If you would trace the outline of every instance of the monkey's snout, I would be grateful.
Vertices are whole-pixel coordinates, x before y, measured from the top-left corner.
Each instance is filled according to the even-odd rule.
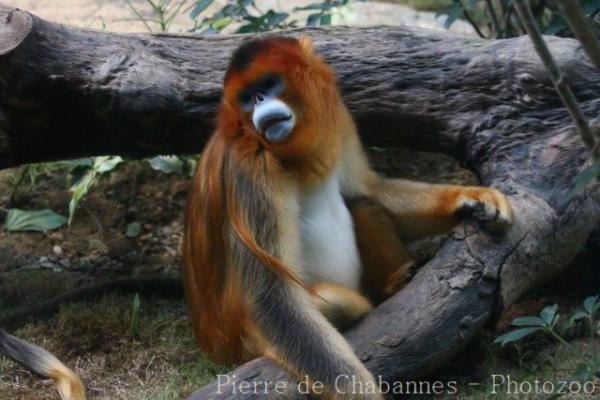
[[[289,121],[293,117],[290,115],[271,115],[266,117],[260,122],[261,128],[260,127],[261,132],[265,132],[267,131],[272,127],[280,123]]]
[[[266,99],[255,107],[253,115],[253,122],[257,131],[266,137],[269,141],[276,142],[282,141],[289,136],[293,129],[295,124],[295,120],[294,115],[289,107],[284,103],[277,99]]]

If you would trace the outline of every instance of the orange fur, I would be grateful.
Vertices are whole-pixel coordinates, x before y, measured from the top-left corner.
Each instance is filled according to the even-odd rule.
[[[331,68],[312,52],[310,41],[304,39],[299,42],[275,38],[260,50],[260,57],[242,70],[228,70],[225,80],[225,87],[217,124],[217,132],[209,141],[198,169],[196,180],[192,189],[186,216],[186,233],[184,243],[184,279],[194,331],[201,347],[221,361],[236,361],[243,357],[244,349],[243,341],[244,331],[250,331],[245,310],[247,306],[234,288],[239,286],[233,268],[224,268],[227,251],[223,231],[228,227],[261,262],[280,276],[303,287],[311,292],[293,270],[260,246],[248,224],[248,211],[240,208],[230,185],[224,183],[231,179],[223,170],[224,154],[232,158],[257,182],[276,179],[277,170],[286,169],[302,187],[311,187],[325,178],[333,169],[341,151],[341,137],[327,133],[336,132],[336,117],[345,113],[336,109],[342,105]],[[277,73],[286,77],[286,91],[280,98],[292,108],[301,123],[297,126],[294,135],[283,143],[270,143],[253,129],[250,114],[241,110],[237,100],[238,92],[245,86],[267,73]],[[254,166],[256,152],[267,152],[259,169]],[[276,155],[277,161],[270,159],[268,154]],[[262,187],[262,191],[269,192],[270,187]],[[276,198],[276,192],[267,195]]]
[[[409,278],[408,264],[411,258],[400,239],[392,215],[379,204],[368,199],[360,199],[351,203],[349,207],[352,214],[363,270],[361,281],[361,289],[374,304],[379,304],[402,287]]]
[[[373,307],[370,301],[359,293],[343,286],[327,282],[323,282],[314,286],[312,289],[316,295],[313,299],[320,312],[335,326],[339,329],[344,329],[355,323],[371,311]]]
[[[337,90],[334,73],[329,66],[311,52],[310,40],[304,39],[295,44],[275,39],[267,48],[263,49],[258,59],[242,71],[234,71],[227,74],[222,107],[219,117],[219,133],[226,136],[247,135],[273,153],[282,161],[283,166],[295,173],[310,186],[313,177],[321,178],[333,168],[333,164],[339,156],[341,141],[339,135],[331,134],[337,131],[338,117],[344,114],[340,108],[343,104]],[[245,85],[268,73],[277,73],[286,77],[287,87],[281,99],[293,109],[298,118],[302,121],[291,138],[282,143],[270,143],[255,131],[252,126],[250,113],[242,111],[237,103],[237,94]]]
[[[209,142],[199,165],[187,208],[184,242],[184,283],[194,331],[201,348],[219,360],[232,362],[258,354],[268,355],[281,362],[293,373],[303,374],[308,363],[319,379],[331,377],[323,366],[342,366],[356,372],[364,382],[374,380],[343,339],[322,316],[346,326],[370,310],[371,305],[355,288],[337,287],[330,282],[304,282],[299,239],[301,198],[323,188],[332,179],[338,179],[340,194],[346,199],[365,198],[367,203],[350,206],[362,268],[361,290],[374,304],[383,301],[402,286],[408,278],[410,258],[401,242],[448,230],[458,222],[457,210],[476,212],[479,205],[485,209],[485,217],[494,217],[503,224],[511,223],[512,211],[505,197],[494,189],[430,184],[380,178],[370,168],[351,117],[341,98],[333,70],[314,53],[309,38],[295,39],[274,37],[251,43],[234,56],[226,75],[223,98],[220,106],[216,132]],[[240,105],[240,92],[254,85],[267,73],[284,77],[285,87],[277,96],[294,114],[297,123],[284,140],[271,142],[254,128],[251,111]],[[305,337],[318,336],[313,346],[329,345],[331,352],[321,349],[323,360],[304,359],[298,340],[287,341],[288,331],[267,318],[262,327],[255,318],[262,316],[256,305],[265,300],[261,305],[285,321],[295,318],[294,335],[305,328]],[[284,283],[285,291],[279,286],[265,288],[265,279]],[[269,336],[265,326],[273,329],[280,342]],[[248,281],[255,279],[263,286],[252,287]],[[280,298],[271,298],[273,290],[280,290]],[[302,308],[300,312],[290,313],[290,307]],[[262,292],[254,297],[253,288]],[[257,273],[256,265],[266,270]]]
[[[263,168],[252,168],[252,157],[264,148],[290,163],[305,163],[311,160],[313,165],[327,164],[328,154],[316,155],[331,145],[316,140],[320,130],[332,128],[334,121],[325,122],[320,111],[331,103],[329,96],[336,95],[335,91],[322,91],[331,86],[333,72],[317,58],[309,59],[304,48],[286,40],[275,40],[261,50],[260,62],[255,62],[243,71],[230,71],[226,74],[224,95],[220,109],[217,132],[206,146],[197,174],[191,193],[186,214],[186,232],[184,242],[184,279],[194,332],[201,347],[220,361],[239,361],[244,355],[243,339],[246,321],[246,305],[240,295],[238,278],[232,268],[226,269],[226,253],[224,231],[228,226],[256,257],[280,276],[310,291],[294,271],[260,246],[248,224],[248,211],[240,208],[230,185],[224,183],[233,179],[222,170],[226,153],[257,182],[274,179],[278,167],[265,156]],[[267,142],[251,128],[250,115],[241,111],[237,103],[237,93],[245,85],[268,73],[279,73],[289,78],[284,98],[303,122],[292,139],[282,144],[272,144]],[[320,167],[304,166],[312,172]],[[324,115],[336,115],[332,110]],[[275,198],[275,192],[267,195]],[[262,187],[266,193],[269,187]],[[313,82],[320,79],[324,82]]]
[[[218,168],[210,168],[214,165],[220,167],[225,150],[223,141],[215,136],[207,145],[199,166],[203,179],[194,181],[187,207],[184,241],[184,263],[183,278],[188,306],[192,317],[193,330],[201,347],[221,361],[235,361],[242,352],[242,342],[231,338],[241,337],[242,323],[245,314],[243,304],[238,291],[234,290],[235,278],[231,271],[224,271],[214,267],[225,264],[225,244],[221,237],[225,216],[224,210],[216,205],[225,201],[222,185],[222,171]]]

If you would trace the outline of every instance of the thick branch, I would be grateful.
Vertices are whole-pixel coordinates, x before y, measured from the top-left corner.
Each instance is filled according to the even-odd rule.
[[[222,80],[229,56],[245,36],[214,35],[191,37],[172,36],[124,35],[71,28],[44,21],[25,12],[2,8],[4,14],[13,13],[12,21],[22,21],[16,26],[4,24],[0,30],[0,78],[2,94],[0,101],[0,169],[23,163],[105,154],[117,154],[138,157],[156,154],[199,152],[213,129],[216,108],[221,94]],[[396,73],[406,66],[415,46],[434,46],[441,37],[418,34],[399,28],[370,29],[340,28],[330,30],[316,29],[290,31],[294,35],[309,33],[315,40],[320,50],[336,68],[349,105],[363,131],[370,133],[363,137],[366,143],[377,146],[395,146],[412,143],[416,146],[452,150],[455,138],[443,130],[449,119],[446,115],[442,120],[428,118],[423,108],[428,104],[415,104],[407,100],[416,95],[402,88],[406,81]],[[457,47],[467,40],[459,37],[450,40]]]

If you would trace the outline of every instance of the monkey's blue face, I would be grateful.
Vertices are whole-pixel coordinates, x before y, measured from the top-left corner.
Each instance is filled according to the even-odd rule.
[[[271,74],[266,74],[255,83],[250,85],[239,93],[239,100],[242,110],[252,113],[252,121],[256,130],[268,140],[272,142],[280,142],[286,139],[291,133],[295,125],[295,116],[291,108],[284,102],[277,97],[282,95],[285,89],[285,82],[279,75]]]

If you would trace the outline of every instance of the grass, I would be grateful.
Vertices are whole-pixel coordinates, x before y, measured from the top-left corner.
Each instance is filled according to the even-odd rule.
[[[16,332],[18,336],[41,345],[54,353],[78,373],[87,387],[89,399],[179,400],[214,379],[215,375],[230,370],[232,366],[218,366],[201,355],[192,337],[183,302],[140,298],[139,307],[134,305],[134,296],[118,296],[110,295],[91,303],[75,303],[64,306],[56,317],[45,323],[31,323]],[[438,379],[446,381],[458,380],[458,394],[455,398],[478,400],[494,399],[499,400],[520,399],[525,397],[506,393],[503,388],[492,394],[491,374],[508,375],[515,381],[532,383],[536,380],[553,382],[572,376],[581,360],[581,354],[591,354],[592,343],[588,337],[572,341],[571,346],[542,340],[530,343],[520,352],[492,344],[495,334],[487,333],[473,346],[474,350],[461,355]],[[0,400],[48,400],[57,398],[52,381],[42,381],[0,356]],[[547,396],[527,396],[528,399],[547,398]],[[451,399],[455,397],[446,396],[440,398]]]
[[[24,269],[15,271],[10,280],[3,282],[0,291],[0,318],[3,314],[12,312],[18,306],[22,304],[35,303],[61,294],[71,287],[66,280],[60,279],[55,279],[57,274],[52,271],[35,269]],[[30,290],[33,286],[36,290]]]
[[[19,337],[37,343],[55,354],[79,374],[86,386],[90,399],[138,399],[167,400],[183,398],[210,381],[219,373],[226,372],[230,367],[216,365],[202,356],[194,342],[182,302],[141,299],[135,329],[131,328],[133,296],[107,296],[93,303],[76,303],[65,306],[54,319],[46,323],[29,324],[16,332]],[[56,399],[54,386],[48,381],[42,381],[5,359],[0,358],[0,399],[35,400]]]
[[[562,380],[568,380],[576,371],[578,366],[582,361],[582,355],[589,355],[592,351],[592,341],[587,337],[569,342],[571,346],[556,342],[550,343],[540,341],[536,343],[532,343],[520,353],[514,350],[502,349],[496,345],[492,344],[492,337],[483,340],[480,346],[486,349],[487,353],[478,364],[472,360],[467,361],[476,371],[474,377],[469,374],[461,374],[458,386],[458,393],[463,399],[476,400],[513,400],[526,398],[531,399],[549,399],[549,394],[515,394],[514,389],[510,393],[505,386],[496,386],[495,391],[493,386],[492,375],[509,376],[511,381],[519,383],[528,382],[535,387],[535,382],[551,382],[556,385]],[[594,383],[596,387],[594,396],[598,396],[600,392],[600,380],[595,378]],[[563,397],[580,399],[593,398],[590,396],[586,397],[583,392],[579,395]],[[455,375],[447,379],[457,379]],[[500,378],[495,382],[500,383]]]

